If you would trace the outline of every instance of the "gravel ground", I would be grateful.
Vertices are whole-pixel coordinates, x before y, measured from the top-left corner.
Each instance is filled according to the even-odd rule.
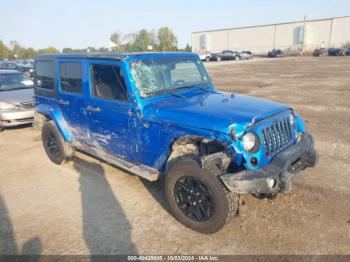
[[[212,235],[201,235],[186,228],[175,220],[168,212],[164,203],[159,183],[149,183],[83,154],[77,154],[75,161],[62,166],[53,165],[46,156],[41,144],[40,134],[31,127],[10,129],[0,134],[0,254],[85,254],[210,254],[214,255],[235,254],[350,254],[350,57],[338,58],[320,58],[257,59],[252,61],[213,63],[206,64],[218,89],[266,98],[288,104],[303,117],[309,130],[314,136],[321,157],[319,165],[313,169],[306,170],[297,176],[292,194],[281,194],[272,200],[260,200],[250,196],[243,196],[244,202],[238,217],[234,219],[221,231]]]

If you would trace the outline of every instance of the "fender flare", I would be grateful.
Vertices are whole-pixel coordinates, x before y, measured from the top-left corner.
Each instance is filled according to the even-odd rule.
[[[43,115],[47,118],[53,121],[61,134],[63,138],[66,142],[70,143],[73,141],[73,137],[65,120],[63,116],[61,111],[57,108],[49,108],[45,105],[37,105],[35,109],[36,113]]]

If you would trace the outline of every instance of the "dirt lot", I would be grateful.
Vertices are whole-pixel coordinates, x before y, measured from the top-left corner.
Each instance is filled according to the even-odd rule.
[[[305,120],[309,131],[314,135],[317,148],[321,155],[320,164],[314,169],[306,170],[297,177],[293,192],[288,195],[279,195],[273,200],[259,200],[251,196],[245,196],[240,215],[221,231],[212,235],[201,235],[182,226],[167,212],[159,185],[146,182],[87,156],[78,153],[76,161],[57,167],[48,160],[41,145],[40,134],[31,128],[21,128],[8,130],[0,134],[0,254],[230,254],[350,254],[350,63],[349,58],[292,58],[246,62],[227,62],[206,65],[219,89],[271,99],[291,105]]]

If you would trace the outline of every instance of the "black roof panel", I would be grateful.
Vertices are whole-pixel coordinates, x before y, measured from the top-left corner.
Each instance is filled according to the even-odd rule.
[[[40,54],[36,56],[35,57],[36,60],[40,60],[49,59],[49,60],[56,59],[104,59],[121,60],[125,58],[126,57],[134,57],[148,55],[155,55],[159,54],[163,55],[172,54],[180,54],[178,55],[184,54],[188,55],[190,53],[172,52],[134,52],[130,53],[112,52],[107,52],[103,53],[67,53],[45,54]]]

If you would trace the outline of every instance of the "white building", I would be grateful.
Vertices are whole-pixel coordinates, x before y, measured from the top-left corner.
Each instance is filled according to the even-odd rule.
[[[313,20],[256,26],[196,32],[192,33],[192,51],[197,52],[205,51],[212,52],[220,52],[224,50],[244,51],[245,50],[258,54],[265,54],[270,50],[274,48],[281,49],[286,52],[296,52],[300,50],[311,51],[317,48],[323,47],[327,48],[332,47],[340,47],[350,41],[350,16],[344,16],[325,19]]]

